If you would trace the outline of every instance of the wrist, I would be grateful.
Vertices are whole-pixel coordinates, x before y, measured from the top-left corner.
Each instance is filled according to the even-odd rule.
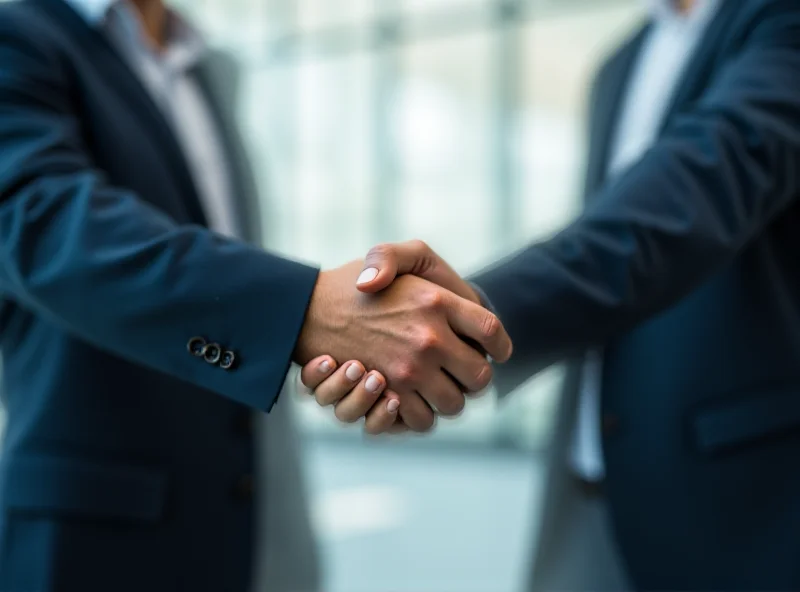
[[[336,303],[337,296],[334,282],[331,275],[336,270],[320,272],[313,290],[302,328],[293,355],[293,360],[297,363],[303,365],[318,356],[329,352],[332,346],[331,337],[341,330],[345,324],[338,313],[344,308]]]

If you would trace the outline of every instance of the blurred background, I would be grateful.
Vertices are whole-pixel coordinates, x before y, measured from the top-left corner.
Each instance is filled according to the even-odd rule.
[[[469,273],[533,239],[551,233],[576,213],[580,200],[584,152],[584,109],[592,74],[607,53],[642,20],[642,0],[184,0],[178,4],[218,44],[231,49],[244,65],[240,102],[243,127],[261,177],[266,245],[279,252],[332,267],[362,255],[377,242],[422,238],[462,272]],[[520,590],[534,543],[530,536],[538,514],[541,456],[547,446],[553,404],[560,391],[561,371],[555,367],[500,403],[491,395],[471,403],[460,419],[440,422],[433,437],[374,442],[365,440],[358,427],[345,429],[315,403],[300,404],[316,524],[326,559],[328,591],[335,592],[505,592]]]
[[[642,0],[182,0],[176,3],[216,44],[232,50],[244,66],[240,98],[242,126],[257,166],[264,203],[265,243],[273,250],[330,267],[363,255],[377,242],[422,238],[460,271],[468,273],[529,241],[550,234],[574,215],[579,205],[584,153],[584,109],[592,73],[604,57],[643,18]],[[520,590],[535,540],[529,537],[538,518],[541,465],[562,373],[554,367],[501,402],[491,395],[470,403],[460,419],[440,422],[433,437],[370,441],[357,428],[345,429],[312,401],[296,403],[304,432],[315,522],[327,565],[326,590],[333,592],[508,592]]]

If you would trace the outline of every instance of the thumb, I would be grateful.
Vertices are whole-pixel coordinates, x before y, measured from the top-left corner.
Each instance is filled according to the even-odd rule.
[[[413,274],[424,277],[427,270],[431,268],[436,257],[433,251],[424,242],[415,240],[403,243],[389,244],[382,244],[372,248],[368,253],[364,261],[363,269],[356,282],[358,291],[368,293],[375,293],[388,287],[398,275]]]

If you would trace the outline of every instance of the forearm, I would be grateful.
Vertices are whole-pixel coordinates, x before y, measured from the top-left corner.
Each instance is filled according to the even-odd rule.
[[[85,340],[125,358],[188,381],[257,408],[268,409],[279,392],[318,272],[314,269],[273,256],[239,242],[223,239],[198,226],[181,226],[127,192],[104,186],[90,173],[57,175],[34,177],[14,185],[0,183],[0,235],[0,288],[6,297],[49,318]],[[198,335],[234,353],[238,361],[230,372],[189,354],[186,342]]]
[[[512,366],[522,367],[542,359],[555,360],[604,343],[678,301],[730,261],[793,203],[800,190],[800,100],[789,84],[800,70],[798,51],[792,47],[796,37],[782,37],[786,20],[775,23],[758,46],[746,51],[719,76],[716,84],[690,111],[676,118],[663,137],[629,172],[594,196],[585,214],[552,239],[530,247],[474,278],[506,325],[516,346]]]

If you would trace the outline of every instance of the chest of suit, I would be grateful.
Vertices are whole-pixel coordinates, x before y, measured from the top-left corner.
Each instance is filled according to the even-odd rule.
[[[800,397],[791,394],[800,391],[798,327],[792,323],[800,296],[800,276],[794,263],[800,253],[800,207],[794,205],[726,265],[679,302],[607,345],[603,369],[602,396],[605,453],[617,475],[621,464],[640,468],[660,459],[660,470],[698,454],[713,454],[742,446],[755,445],[800,424]],[[696,56],[683,75],[658,133],[664,135],[736,58],[739,47],[747,37],[751,14],[732,3],[725,5],[708,30]],[[602,68],[591,94],[589,156],[585,189],[587,201],[604,184],[610,149],[631,71],[648,29],[647,25]]]

